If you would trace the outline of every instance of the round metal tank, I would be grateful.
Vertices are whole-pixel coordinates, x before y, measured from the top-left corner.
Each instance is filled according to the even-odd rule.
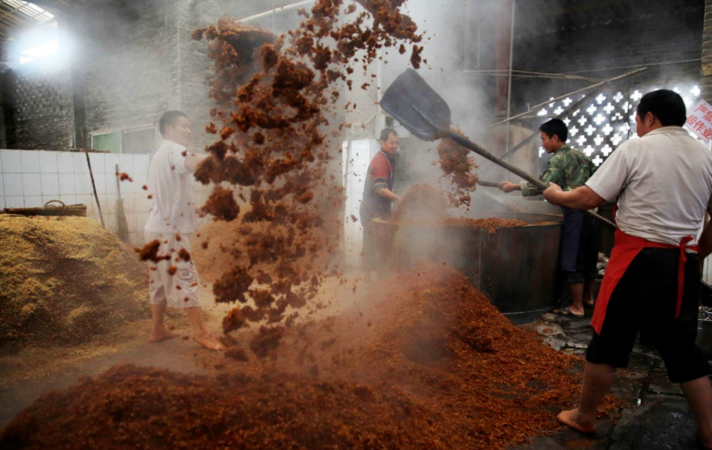
[[[460,225],[437,225],[433,223],[395,223],[374,219],[372,223],[377,259],[383,272],[390,273],[406,270],[422,261],[443,263],[459,271],[469,279],[472,284],[487,295],[495,306],[515,324],[531,321],[555,307],[562,293],[563,284],[559,274],[559,243],[562,226],[562,217],[557,215],[500,212],[495,215],[499,218],[520,220],[531,225],[518,227],[501,227],[491,234],[487,229]],[[481,213],[480,217],[493,217]]]

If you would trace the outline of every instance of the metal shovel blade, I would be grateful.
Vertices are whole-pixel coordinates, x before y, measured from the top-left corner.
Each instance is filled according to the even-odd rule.
[[[451,113],[448,105],[422,78],[414,69],[408,69],[401,74],[396,79],[386,91],[380,102],[381,107],[395,118],[400,123],[413,134],[424,141],[433,141],[442,137],[438,127],[446,130],[450,129]],[[419,111],[427,112],[427,121]]]

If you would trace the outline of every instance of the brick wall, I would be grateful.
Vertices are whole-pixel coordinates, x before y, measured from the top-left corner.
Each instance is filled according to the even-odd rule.
[[[176,9],[177,42],[176,42],[178,77],[177,81],[180,88],[180,107],[189,117],[192,123],[193,147],[200,151],[215,141],[216,137],[205,132],[205,128],[210,121],[209,110],[215,106],[213,101],[208,97],[209,89],[205,79],[212,74],[212,62],[207,55],[207,44],[205,40],[198,41],[192,40],[191,33],[197,28],[203,28],[217,21],[222,14],[222,2],[211,0],[191,0],[183,3],[181,7]]]
[[[33,61],[10,72],[7,79],[12,100],[15,129],[12,137],[8,139],[7,146],[18,149],[68,149],[74,146],[74,114],[71,85],[71,76],[68,67],[60,61],[55,64],[45,65],[46,61]]]
[[[175,32],[172,28],[174,17],[171,9],[165,1],[145,2],[134,1],[129,4],[130,14],[123,14],[103,8],[83,7],[83,16],[75,17],[71,24],[82,51],[75,61],[73,67],[73,75],[84,104],[84,146],[91,146],[91,133],[117,131],[133,128],[157,126],[158,118],[163,110],[179,107],[180,101],[176,96],[177,88],[172,63],[176,53],[173,44]]]
[[[5,101],[4,92],[6,84],[5,78],[7,71],[7,65],[4,46],[0,42],[0,148],[7,148],[6,139],[6,135],[5,116],[4,112],[5,108]]]

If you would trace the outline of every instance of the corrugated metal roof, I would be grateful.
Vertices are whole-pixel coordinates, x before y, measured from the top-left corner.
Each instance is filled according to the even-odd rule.
[[[63,0],[56,0],[50,1],[46,0],[35,2],[30,2],[19,0],[0,0],[0,40],[7,40],[11,38],[18,32],[46,22],[54,20],[59,8],[69,5]]]

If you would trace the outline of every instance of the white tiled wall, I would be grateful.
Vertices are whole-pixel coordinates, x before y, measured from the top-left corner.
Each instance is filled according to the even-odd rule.
[[[59,200],[67,204],[83,204],[87,206],[87,217],[99,221],[99,212],[93,193],[92,185],[85,153],[79,152],[6,150],[0,150],[0,208],[40,207],[50,200]],[[120,186],[132,244],[137,246],[143,244],[143,228],[148,212],[148,201],[142,187],[146,183],[149,161],[149,155],[124,155],[89,153],[94,180],[106,227],[115,232],[117,227],[117,202],[118,198],[115,165],[119,164],[120,171],[127,173],[133,178],[133,182],[123,181]]]

